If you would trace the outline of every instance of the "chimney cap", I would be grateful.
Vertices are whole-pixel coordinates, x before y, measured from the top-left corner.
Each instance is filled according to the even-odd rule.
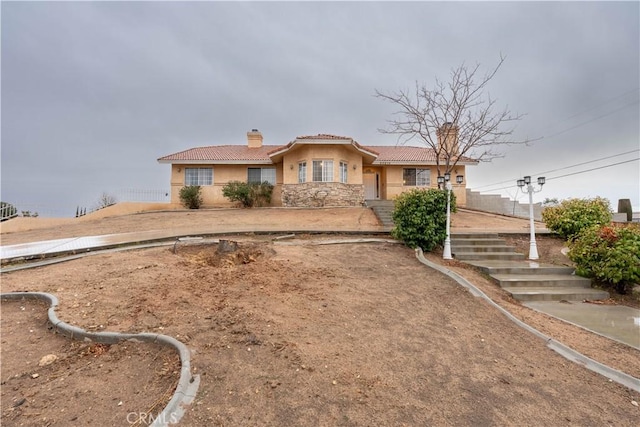
[[[255,128],[250,131],[252,132],[259,132],[258,129]]]

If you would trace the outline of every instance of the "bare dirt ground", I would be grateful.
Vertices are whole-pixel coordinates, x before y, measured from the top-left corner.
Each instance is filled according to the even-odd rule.
[[[2,391],[2,425],[32,426],[99,425],[127,425],[127,420],[136,421],[142,413],[158,414],[174,393],[180,368],[178,355],[170,349],[154,345],[130,343],[111,345],[73,341],[52,333],[47,322],[45,304],[33,301],[2,302],[1,333],[2,379],[0,384]]]
[[[451,280],[417,262],[413,251],[397,243],[352,243],[317,245],[317,241],[343,237],[298,235],[295,239],[274,241],[273,236],[242,235],[226,238],[240,242],[238,252],[218,253],[216,244],[179,245],[175,253],[171,247],[102,254],[36,269],[2,274],[1,292],[25,290],[55,293],[60,300],[59,318],[86,329],[128,332],[161,332],[183,341],[193,352],[192,366],[202,382],[196,399],[180,425],[299,425],[303,426],[420,425],[600,425],[635,426],[640,416],[640,395],[564,359]],[[2,425],[79,425],[104,409],[110,415],[143,412],[165,395],[167,383],[171,387],[173,358],[150,347],[119,349],[114,346],[98,357],[91,354],[90,346],[67,342],[50,333],[29,359],[22,355],[27,327],[9,320],[28,311],[37,324],[45,322],[31,302],[20,314],[14,303],[2,303],[2,381]],[[607,365],[640,378],[640,352],[521,306],[481,273],[453,260],[447,265],[469,279],[502,306],[546,334]],[[130,216],[102,220],[82,230],[44,229],[3,234],[13,242],[130,231],[142,227],[182,227],[187,212]],[[488,216],[457,213],[453,225],[462,228],[495,228],[507,220]],[[541,260],[564,261],[558,253],[562,242],[539,238]],[[83,382],[102,381],[92,402],[73,403],[77,394],[89,388]],[[47,385],[63,377],[68,387],[57,387],[55,396],[36,380],[47,378]],[[43,355],[57,353],[59,360],[43,368],[33,369]],[[75,357],[83,369],[73,375],[63,362]],[[213,223],[211,215],[190,212],[190,220]],[[330,221],[344,222],[345,212],[321,219],[331,229]],[[121,420],[104,417],[99,425],[128,425]],[[369,221],[367,213],[349,212],[350,220]],[[303,216],[299,213],[280,219],[294,225]],[[442,262],[438,253],[426,255],[434,261]],[[508,225],[527,227],[520,219]],[[264,213],[250,222],[265,221]],[[13,382],[16,373],[25,383]],[[236,221],[247,211],[237,211]]]

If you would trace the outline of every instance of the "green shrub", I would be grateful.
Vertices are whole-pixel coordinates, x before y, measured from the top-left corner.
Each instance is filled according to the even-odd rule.
[[[576,264],[576,273],[582,276],[594,278],[598,281],[613,286],[618,293],[625,294],[630,293],[635,283],[640,283],[640,227],[634,224],[628,225],[612,225],[600,226],[596,225],[583,230],[571,244],[568,255]]]
[[[181,202],[183,206],[189,209],[198,209],[202,206],[203,201],[201,193],[201,187],[196,185],[191,186],[186,186],[181,189],[179,195]]]
[[[395,200],[395,208],[393,214],[394,227],[391,232],[394,238],[401,240],[411,248],[419,247],[424,251],[429,252],[443,243],[446,237],[446,214],[447,192],[442,190],[434,189],[423,190],[416,189],[401,194]],[[451,192],[451,212],[455,212],[455,194]]]
[[[223,196],[234,202],[239,202],[242,207],[264,206],[271,203],[273,189],[273,185],[266,181],[261,183],[247,183],[239,181],[231,181],[223,187]]]
[[[224,186],[222,191],[224,197],[228,198],[231,202],[238,202],[244,207],[251,207],[250,189],[249,184],[244,182],[238,181],[231,181]]]
[[[260,183],[254,183],[250,185],[251,189],[250,195],[253,201],[253,206],[258,206],[258,207],[270,205],[274,186],[265,180],[264,182]]]
[[[603,225],[608,224],[613,220],[608,199],[597,197],[593,199],[570,199],[564,200],[556,206],[552,206],[545,208],[542,212],[542,217],[548,229],[559,234],[562,237],[571,241],[583,230],[594,225]]]

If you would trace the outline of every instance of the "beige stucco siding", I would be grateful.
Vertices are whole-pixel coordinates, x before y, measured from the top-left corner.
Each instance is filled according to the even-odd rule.
[[[361,153],[351,146],[339,145],[314,145],[309,144],[294,147],[282,156],[282,162],[273,165],[221,164],[214,165],[198,164],[172,164],[171,173],[171,203],[180,205],[179,193],[185,182],[185,169],[191,167],[198,168],[209,167],[213,168],[213,185],[202,186],[203,203],[204,207],[227,206],[233,205],[222,194],[222,187],[232,180],[247,182],[248,168],[254,167],[258,168],[275,167],[276,171],[276,185],[273,192],[272,206],[282,206],[282,185],[298,184],[298,164],[303,161],[307,162],[306,179],[307,184],[312,182],[313,167],[313,160],[333,160],[333,182],[338,183],[340,179],[340,161],[347,162],[347,185],[363,185],[363,168],[379,175],[379,197],[384,200],[392,200],[402,193],[420,187],[403,185],[403,169],[407,167],[412,168],[426,168],[430,170],[430,188],[437,188],[437,171],[435,165],[424,166],[418,165],[363,165]],[[466,205],[466,179],[465,166],[459,165],[454,168],[452,176],[453,189],[458,201],[458,205],[462,206]],[[465,182],[461,185],[455,184],[455,177],[458,173],[465,176]]]
[[[283,184],[298,184],[298,167],[299,163],[307,161],[307,169],[306,182],[312,182],[313,164],[313,160],[333,160],[333,182],[340,182],[340,162],[345,162],[348,164],[347,175],[347,184],[362,184],[362,158],[360,154],[354,150],[345,146],[327,145],[305,145],[294,148],[284,155],[283,160]],[[353,168],[355,164],[356,169]]]
[[[203,199],[203,207],[224,206],[230,206],[234,204],[223,196],[222,189],[229,181],[247,181],[249,168],[262,168],[275,167],[276,171],[276,184],[272,198],[272,205],[281,205],[281,192],[280,185],[282,182],[282,163],[274,165],[202,165],[180,164],[173,164],[171,172],[171,204],[180,204],[180,199],[179,195],[180,191],[185,185],[185,168],[213,168],[213,184],[201,186],[201,192]]]
[[[418,188],[437,188],[437,179],[438,173],[435,165],[429,166],[387,166],[383,168],[383,173],[381,173],[381,198],[389,200],[394,199],[403,192]],[[403,184],[403,168],[419,168],[430,169],[430,187],[407,186]],[[455,184],[455,175],[465,175],[465,166],[458,165],[455,169],[455,174],[451,176],[453,191],[457,198],[458,205],[462,206],[466,204],[466,190],[465,192],[466,178],[462,185]]]

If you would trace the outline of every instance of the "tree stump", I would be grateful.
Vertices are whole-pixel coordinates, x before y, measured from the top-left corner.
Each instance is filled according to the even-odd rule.
[[[219,254],[235,252],[238,250],[238,243],[235,241],[227,240],[223,240],[221,239],[218,244],[217,251]]]

